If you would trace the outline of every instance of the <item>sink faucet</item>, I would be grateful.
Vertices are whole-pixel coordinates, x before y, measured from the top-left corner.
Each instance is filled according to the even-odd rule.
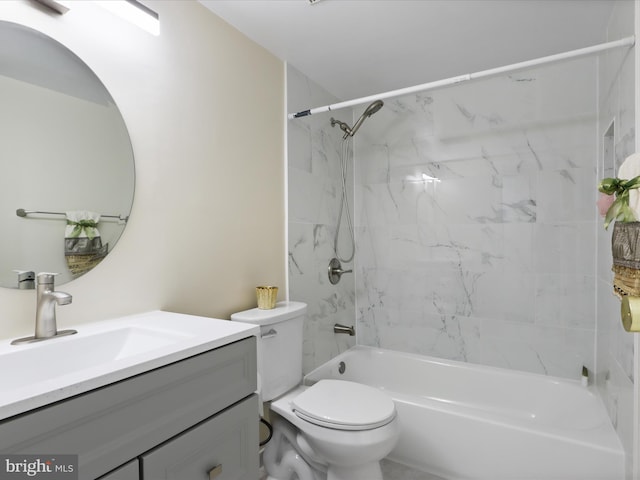
[[[36,280],[36,290],[37,298],[36,315],[35,338],[46,338],[56,336],[57,330],[55,311],[55,304],[62,305],[66,305],[72,303],[72,297],[70,294],[54,290],[54,274],[48,273],[38,273]]]
[[[57,331],[55,311],[55,305],[66,305],[72,303],[72,296],[67,293],[59,291],[55,291],[54,279],[55,273],[39,273],[36,277],[36,293],[37,297],[35,335],[14,340],[11,344],[29,343],[77,333],[77,330],[67,330]]]

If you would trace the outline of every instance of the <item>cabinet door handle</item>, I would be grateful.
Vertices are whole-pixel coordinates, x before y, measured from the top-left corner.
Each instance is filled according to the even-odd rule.
[[[220,464],[215,466],[208,472],[209,474],[209,480],[212,480],[219,476],[222,472],[222,464]]]

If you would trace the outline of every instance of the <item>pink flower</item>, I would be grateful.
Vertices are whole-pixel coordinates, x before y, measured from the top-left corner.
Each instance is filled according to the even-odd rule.
[[[615,200],[615,195],[608,195],[601,192],[597,203],[599,214],[603,217],[605,217],[607,212]]]

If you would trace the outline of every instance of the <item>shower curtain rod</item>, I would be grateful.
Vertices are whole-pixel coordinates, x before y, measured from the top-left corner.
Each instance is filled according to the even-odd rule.
[[[603,51],[626,46],[633,46],[635,42],[635,36],[630,36],[622,39],[605,43],[530,60],[504,66],[462,75],[409,87],[347,101],[337,103],[288,114],[289,120],[319,113],[341,109],[374,101],[437,88],[477,79],[484,78],[535,66],[588,55],[598,53]]]

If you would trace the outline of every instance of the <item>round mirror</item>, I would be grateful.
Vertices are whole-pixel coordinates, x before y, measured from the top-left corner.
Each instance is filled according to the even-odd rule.
[[[0,238],[0,286],[15,288],[33,288],[30,272],[58,272],[57,284],[68,282],[95,267],[113,248],[124,230],[129,216],[134,194],[134,161],[130,139],[122,117],[110,94],[89,67],[65,46],[41,33],[21,25],[0,20],[0,85],[0,221],[3,226]]]

